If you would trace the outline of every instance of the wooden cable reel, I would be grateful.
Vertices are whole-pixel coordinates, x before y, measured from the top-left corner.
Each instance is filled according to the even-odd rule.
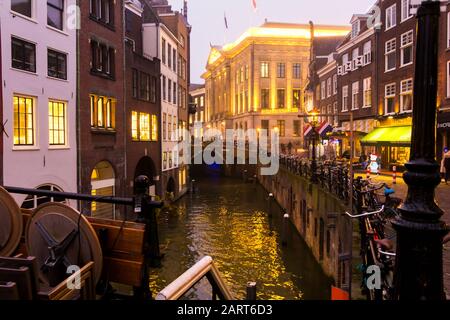
[[[53,287],[57,285],[69,276],[66,269],[71,266],[77,266],[81,268],[92,260],[95,263],[94,268],[94,282],[97,284],[101,276],[103,265],[103,259],[102,250],[97,235],[88,220],[76,210],[61,203],[48,203],[42,205],[36,209],[27,226],[25,232],[25,237],[28,255],[36,257],[39,268],[39,279],[46,285]]]
[[[4,188],[0,187],[0,256],[8,256],[12,255],[18,246],[20,242],[23,230],[23,223],[21,211],[13,197],[7,192]]]

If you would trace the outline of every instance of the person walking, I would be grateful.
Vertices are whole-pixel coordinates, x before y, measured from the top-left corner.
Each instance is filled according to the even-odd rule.
[[[444,156],[444,160],[445,178],[445,183],[448,184],[448,182],[450,179],[450,150],[447,150],[447,151]]]

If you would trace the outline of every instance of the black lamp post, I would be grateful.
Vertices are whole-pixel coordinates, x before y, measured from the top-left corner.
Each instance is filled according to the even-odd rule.
[[[414,102],[412,136],[411,155],[410,160],[406,165],[407,170],[403,177],[408,186],[408,194],[405,203],[399,208],[400,216],[393,224],[397,232],[397,249],[395,279],[395,299],[404,300],[436,300],[445,299],[443,287],[443,250],[442,241],[444,236],[448,231],[446,226],[440,219],[443,213],[436,203],[435,198],[435,188],[440,184],[439,166],[435,159],[436,123],[437,80],[440,2],[434,1],[423,1],[418,10],[416,64],[414,90]]]
[[[318,127],[319,119],[319,114],[318,110],[314,108],[309,114],[309,124],[311,125],[312,129],[312,153],[311,172],[312,170],[311,177],[311,182],[314,183],[318,183],[317,170],[317,165],[316,144],[317,142],[316,139],[317,134],[316,129],[317,125]]]

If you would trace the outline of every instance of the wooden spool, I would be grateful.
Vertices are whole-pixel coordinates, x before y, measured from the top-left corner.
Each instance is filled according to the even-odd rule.
[[[8,256],[12,255],[15,251],[20,242],[23,230],[23,222],[21,212],[16,202],[8,192],[4,188],[0,187],[0,256]]]
[[[25,232],[25,237],[28,254],[35,257],[40,268],[39,273],[39,278],[45,285],[52,286],[49,277],[42,269],[49,256],[49,243],[44,238],[42,229],[44,229],[53,240],[59,243],[66,239],[70,233],[79,231],[69,244],[64,252],[65,261],[71,265],[77,266],[81,268],[92,260],[95,263],[94,268],[94,282],[97,284],[101,276],[103,264],[103,258],[101,246],[95,231],[86,218],[74,209],[66,205],[59,203],[48,203],[40,206],[36,209],[27,226]],[[69,275],[65,274],[66,278]]]

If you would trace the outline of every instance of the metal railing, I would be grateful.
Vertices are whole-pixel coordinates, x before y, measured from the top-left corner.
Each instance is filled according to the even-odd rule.
[[[206,256],[198,262],[163,290],[156,295],[156,300],[177,300],[181,298],[201,280],[206,277],[211,285],[213,290],[213,300],[217,300],[217,297],[222,300],[233,300],[233,296],[227,287],[219,272],[210,256]]]

